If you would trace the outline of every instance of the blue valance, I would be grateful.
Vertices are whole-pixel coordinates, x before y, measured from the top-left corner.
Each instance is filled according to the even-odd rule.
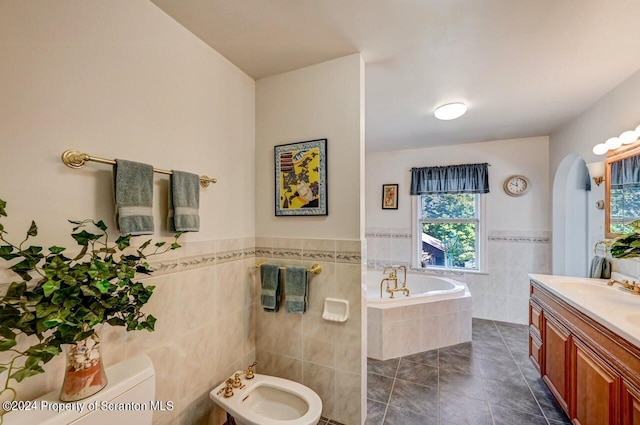
[[[468,164],[444,166],[412,168],[411,191],[411,195],[452,193],[465,193],[480,194],[489,192],[488,173],[488,163],[483,163],[479,164]]]
[[[611,178],[610,187],[613,189],[622,189],[626,187],[635,187],[640,186],[640,156],[636,155],[636,156],[629,157],[622,160],[611,163]]]

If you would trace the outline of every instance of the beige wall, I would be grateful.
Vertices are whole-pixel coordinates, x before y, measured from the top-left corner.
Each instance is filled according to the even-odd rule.
[[[256,204],[259,210],[256,216],[256,236],[329,238],[342,239],[357,239],[361,237],[362,220],[360,214],[363,194],[360,189],[362,172],[364,165],[361,160],[364,144],[362,124],[364,112],[363,72],[364,64],[360,55],[356,54],[291,72],[259,80],[256,85]],[[328,216],[306,217],[302,220],[298,217],[274,217],[274,146],[276,145],[327,138],[328,190]]]
[[[71,147],[98,156],[148,162],[159,168],[179,169],[217,177],[219,183],[201,191],[201,232],[183,235],[184,248],[161,260],[160,272],[144,282],[158,286],[147,310],[158,316],[156,333],[124,333],[117,329],[106,330],[105,358],[109,365],[140,352],[149,354],[157,370],[157,398],[174,401],[176,410],[155,417],[154,424],[204,423],[213,403],[207,398],[210,389],[237,368],[245,367],[254,357],[253,312],[253,277],[248,266],[254,263],[255,206],[254,137],[254,81],[148,1],[61,0],[56,2],[0,1],[0,137],[2,164],[0,171],[0,197],[8,202],[9,218],[2,220],[11,237],[20,238],[32,218],[40,226],[39,245],[73,246],[67,219],[101,218],[113,229],[113,209],[110,167],[92,162],[81,170],[71,170],[60,162],[60,154]],[[47,375],[29,379],[17,387],[21,398],[33,398],[61,385],[62,357],[50,362]],[[171,237],[165,229],[167,177],[156,174],[154,208],[156,239]],[[5,270],[0,270],[0,282],[11,281]]]
[[[490,193],[486,196],[487,226],[488,230],[548,231],[550,227],[549,202],[548,152],[549,142],[547,137],[532,137],[534,138],[517,139],[409,150],[366,153],[366,228],[388,228],[411,229],[410,169],[414,167],[437,166],[470,163],[490,162],[489,175]],[[503,182],[509,175],[523,174],[531,181],[531,189],[524,197],[512,197],[503,192]],[[398,210],[381,210],[382,184],[399,183],[399,199]]]
[[[321,274],[310,278],[309,311],[303,315],[293,315],[285,312],[267,313],[256,305],[256,355],[262,372],[288,377],[313,388],[323,399],[323,414],[342,423],[353,425],[363,422],[366,411],[366,345],[363,341],[366,334],[365,305],[362,301],[362,263],[365,258],[362,242],[363,216],[363,198],[362,187],[364,139],[363,128],[364,101],[363,82],[364,64],[359,54],[338,59],[258,81],[256,90],[256,257],[282,265],[291,265],[320,263],[325,268]],[[274,217],[274,172],[273,161],[275,145],[327,137],[328,167],[329,215],[320,217]],[[343,298],[350,302],[351,318],[345,323],[327,322],[321,316],[325,297]]]

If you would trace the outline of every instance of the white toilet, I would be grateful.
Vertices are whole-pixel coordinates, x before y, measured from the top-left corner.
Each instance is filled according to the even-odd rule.
[[[38,410],[20,411],[14,411],[7,413],[4,417],[4,425],[65,425],[69,424],[78,425],[152,425],[153,410],[160,407],[156,404],[152,405],[155,393],[155,374],[152,362],[146,355],[140,355],[121,362],[106,369],[108,384],[104,389],[90,397],[76,402],[64,403],[59,401],[59,388],[31,402]],[[132,408],[128,410],[111,410],[119,405],[115,403],[125,403]],[[62,405],[76,408],[71,410],[57,411]],[[89,406],[95,406],[94,411],[89,411]]]
[[[210,398],[223,409],[234,417],[237,425],[316,425],[321,415],[322,409],[322,402],[319,396],[311,389],[299,383],[281,378],[255,373],[253,379],[242,379],[243,388],[234,388],[232,397],[224,397],[226,381],[210,392]],[[242,370],[237,373],[242,374]]]

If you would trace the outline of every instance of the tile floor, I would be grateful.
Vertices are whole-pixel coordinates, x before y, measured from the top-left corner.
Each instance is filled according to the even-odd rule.
[[[548,425],[571,424],[557,404],[528,358],[528,327],[521,325],[478,319],[473,319],[473,336],[471,342],[384,361],[368,359],[368,411],[365,425]]]

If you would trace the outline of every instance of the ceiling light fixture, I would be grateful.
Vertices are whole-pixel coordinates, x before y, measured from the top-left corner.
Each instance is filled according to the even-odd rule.
[[[457,102],[459,103],[452,103],[443,105],[438,107],[434,112],[435,117],[441,120],[452,120],[458,118],[466,113],[468,107],[463,103]]]

